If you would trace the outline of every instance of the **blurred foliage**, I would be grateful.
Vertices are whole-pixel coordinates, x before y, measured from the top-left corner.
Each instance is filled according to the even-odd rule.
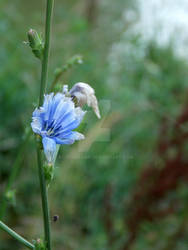
[[[130,250],[153,249],[159,250],[187,249],[188,243],[187,210],[188,206],[187,197],[188,164],[187,151],[187,127],[188,117],[187,92],[188,66],[186,62],[174,55],[173,47],[159,48],[154,41],[144,45],[139,36],[131,36],[126,32],[128,24],[121,23],[121,14],[129,7],[135,8],[132,1],[120,1],[105,0],[65,1],[55,0],[53,31],[49,77],[49,87],[55,76],[55,69],[61,67],[75,54],[83,55],[83,64],[75,66],[64,74],[58,84],[68,84],[70,88],[77,81],[87,82],[95,88],[99,102],[102,118],[99,122],[89,109],[81,129],[86,136],[85,140],[74,145],[61,147],[53,181],[50,187],[51,216],[58,215],[59,219],[52,224],[53,249],[79,250],[100,250],[104,249],[121,250],[132,249]],[[0,29],[1,36],[0,59],[0,82],[1,86],[0,99],[0,115],[1,119],[0,130],[0,162],[1,166],[0,183],[0,191],[1,197],[22,140],[25,128],[29,125],[32,111],[37,100],[40,78],[39,61],[32,54],[29,47],[23,43],[27,38],[27,32],[31,28],[43,33],[45,1],[29,1],[17,0],[13,2],[1,0]],[[34,141],[32,137],[25,149],[20,172],[12,188],[14,192],[14,203],[10,202],[5,218],[7,223],[28,239],[36,239],[41,237],[42,220]],[[0,231],[0,250],[21,249],[19,244]]]

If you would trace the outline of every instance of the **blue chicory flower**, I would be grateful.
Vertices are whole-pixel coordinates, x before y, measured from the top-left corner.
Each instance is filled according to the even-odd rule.
[[[75,140],[79,140],[84,139],[84,135],[73,130],[77,128],[81,122],[85,113],[80,107],[75,107],[74,103],[70,97],[68,97],[61,93],[56,94],[52,93],[44,96],[44,101],[43,106],[35,109],[33,113],[32,118],[31,126],[34,133],[38,134],[42,137],[42,141],[45,155],[49,163],[53,163],[55,159],[57,148],[57,144],[71,144],[75,142]]]

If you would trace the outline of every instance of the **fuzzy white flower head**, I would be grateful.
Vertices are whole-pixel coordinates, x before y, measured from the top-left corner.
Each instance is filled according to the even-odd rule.
[[[90,108],[91,106],[96,115],[99,119],[101,118],[99,109],[98,107],[98,103],[97,98],[96,98],[94,89],[88,84],[86,83],[78,82],[71,88],[70,92],[71,96],[76,97],[78,104],[81,108],[84,104],[87,104]]]

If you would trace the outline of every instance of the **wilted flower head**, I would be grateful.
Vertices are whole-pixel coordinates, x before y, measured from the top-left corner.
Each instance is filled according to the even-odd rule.
[[[31,126],[34,132],[42,136],[42,141],[44,149],[44,152],[49,163],[53,163],[55,158],[56,152],[56,144],[72,144],[75,140],[79,140],[84,139],[84,135],[75,131],[71,131],[77,128],[82,120],[85,113],[80,107],[75,107],[74,103],[70,97],[66,97],[63,93],[58,93],[56,94],[52,93],[45,96],[43,106],[35,109],[32,116],[32,121]]]
[[[94,89],[89,85],[89,84],[80,82],[78,83],[77,83],[71,88],[70,93],[72,97],[76,97],[78,106],[82,107],[85,103],[86,104],[90,107],[92,107],[94,111],[98,118],[100,118],[100,111],[99,111],[97,98],[96,98]]]

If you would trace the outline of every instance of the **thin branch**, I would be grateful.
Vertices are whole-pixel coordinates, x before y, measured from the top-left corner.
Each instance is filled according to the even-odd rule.
[[[15,239],[20,242],[20,243],[24,245],[28,248],[30,249],[34,249],[34,245],[29,242],[21,236],[11,229],[1,221],[0,222],[0,228],[6,232],[10,235]]]

